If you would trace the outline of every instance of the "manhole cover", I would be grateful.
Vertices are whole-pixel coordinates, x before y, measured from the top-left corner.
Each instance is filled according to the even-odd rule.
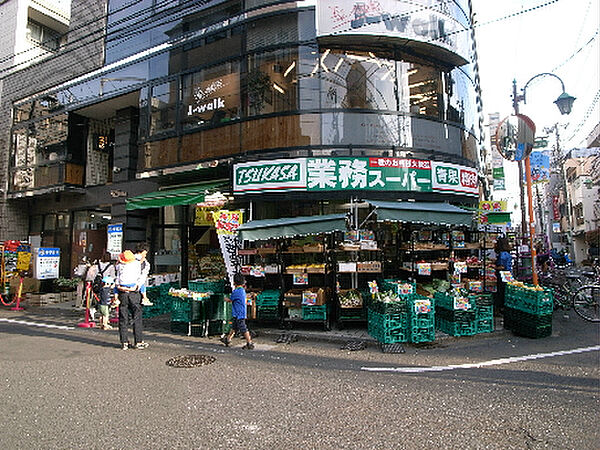
[[[204,366],[215,362],[216,358],[212,356],[202,355],[181,355],[172,358],[167,361],[166,365],[173,367],[182,368],[190,368]]]

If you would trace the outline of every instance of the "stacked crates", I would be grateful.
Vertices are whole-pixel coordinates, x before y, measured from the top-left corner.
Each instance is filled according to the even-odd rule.
[[[318,306],[314,305],[302,305],[302,320],[309,321],[323,321],[327,320],[327,305],[322,305]]]
[[[148,287],[146,293],[148,298],[153,304],[153,306],[143,306],[143,317],[147,318],[159,316],[165,314],[170,313],[172,308],[172,297],[167,294],[170,288],[177,285],[177,283],[164,283],[160,285]]]
[[[531,338],[549,337],[552,333],[553,294],[551,290],[542,288],[536,289],[531,286],[523,285],[507,284],[505,294],[504,323],[504,327],[512,330],[515,334]]]
[[[439,292],[435,292],[436,310],[436,325],[439,330],[451,336],[468,336],[477,334],[477,323],[476,300],[475,296],[466,297],[466,300],[456,301],[455,297]]]
[[[256,296],[257,314],[257,320],[262,321],[277,321],[279,318],[279,308],[280,290],[264,290]]]
[[[378,301],[371,302],[368,311],[368,333],[382,344],[390,344],[402,342],[409,342],[413,343],[430,342],[435,341],[435,312],[434,303],[431,299],[415,294],[409,294],[399,297],[398,301],[386,303]]]
[[[407,327],[408,341],[414,343],[431,342],[435,340],[435,305],[434,300],[417,294],[408,295],[407,301],[408,317]]]
[[[469,299],[473,299],[473,303],[475,304],[477,333],[486,333],[494,331],[493,306],[493,299],[492,294],[475,294],[469,295]]]
[[[379,342],[383,344],[389,344],[409,341],[407,331],[408,317],[407,304],[405,299],[400,299],[396,302],[387,303],[375,301],[371,302],[368,309],[368,333]]]

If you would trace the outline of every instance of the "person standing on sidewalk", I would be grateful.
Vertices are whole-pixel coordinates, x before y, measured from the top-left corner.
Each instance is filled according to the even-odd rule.
[[[227,346],[229,346],[234,335],[237,332],[243,333],[246,340],[246,344],[242,348],[250,350],[254,349],[254,344],[252,341],[250,333],[247,328],[245,321],[246,317],[246,300],[245,281],[244,276],[240,273],[236,273],[233,279],[235,288],[228,299],[226,298],[227,301],[232,303],[232,327],[228,334],[220,339]]]
[[[119,264],[117,268],[117,276],[115,282],[115,296],[119,303],[119,332],[121,348],[126,351],[130,346],[128,339],[128,329],[129,315],[131,315],[133,324],[134,343],[133,348],[143,349],[149,346],[142,340],[142,297],[139,291],[140,286],[137,284],[141,277],[141,265],[131,250],[126,250],[119,255]]]
[[[508,238],[504,237],[499,237],[496,242],[494,249],[496,254],[496,265],[497,289],[494,310],[495,314],[500,315],[503,313],[504,307],[504,301],[506,286],[506,282],[503,281],[500,272],[512,272],[512,257],[510,253],[511,250]]]

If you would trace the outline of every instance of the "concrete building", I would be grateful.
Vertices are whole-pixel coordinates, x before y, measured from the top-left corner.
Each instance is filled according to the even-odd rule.
[[[97,257],[107,248],[107,225],[123,223],[125,247],[144,241],[151,242],[157,271],[182,270],[182,280],[193,276],[193,255],[214,245],[214,236],[195,220],[197,200],[218,191],[229,209],[243,209],[250,220],[335,213],[357,200],[436,202],[476,205],[480,194],[482,120],[475,47],[471,24],[470,0],[400,2],[388,0],[373,2],[218,0],[202,2],[106,1],[72,0],[68,31],[61,31],[56,54],[5,76],[0,120],[3,194],[0,239],[34,239],[42,245],[62,248],[63,273],[67,273],[81,255]]]

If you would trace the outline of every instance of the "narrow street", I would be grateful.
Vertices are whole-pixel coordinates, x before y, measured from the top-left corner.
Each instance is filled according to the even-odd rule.
[[[199,338],[175,335],[148,324],[148,350],[119,350],[117,332],[75,328],[76,321],[29,313],[16,315],[0,312],[0,371],[4,401],[0,407],[4,448],[227,448],[240,445],[249,448],[561,448],[596,449],[598,442],[600,376],[598,327],[572,315],[567,320],[555,312],[552,337],[535,340],[516,337],[504,331],[464,338],[439,337],[432,345],[406,345],[404,354],[384,354],[372,344],[362,351],[342,351],[338,343],[302,338],[291,344],[276,344],[269,335],[256,337],[257,349],[250,352],[241,349],[242,341],[227,349],[216,338]],[[215,363],[193,368],[171,368],[165,363],[176,355],[213,355]],[[466,366],[494,361],[487,367]],[[398,368],[418,370],[408,374]],[[372,372],[373,368],[395,371]]]

